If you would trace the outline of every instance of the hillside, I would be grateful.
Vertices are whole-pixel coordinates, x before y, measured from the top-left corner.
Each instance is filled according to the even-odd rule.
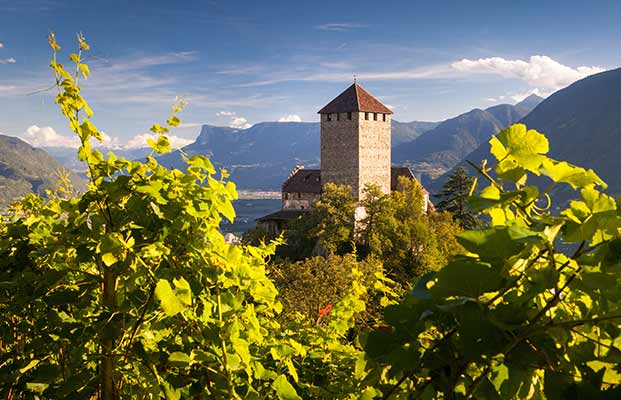
[[[420,136],[415,140],[396,146],[393,151],[393,163],[409,165],[416,174],[437,177],[458,163],[481,144],[487,141],[492,134],[496,133],[505,127],[518,121],[530,112],[533,101],[519,105],[513,105],[503,104],[491,107],[485,110],[475,109],[445,121]]]
[[[46,189],[55,188],[63,171],[69,173],[69,178],[77,190],[85,190],[85,185],[75,173],[71,172],[43,150],[34,148],[20,139],[10,136],[0,135],[0,206],[4,206],[9,202],[31,192],[44,194]]]
[[[529,127],[546,134],[550,141],[550,155],[555,158],[593,169],[609,184],[609,193],[621,194],[621,158],[618,153],[621,146],[621,69],[615,69],[587,77],[553,94],[540,104],[528,115],[520,121]],[[484,158],[489,158],[489,143],[484,143],[465,158],[478,164]]]

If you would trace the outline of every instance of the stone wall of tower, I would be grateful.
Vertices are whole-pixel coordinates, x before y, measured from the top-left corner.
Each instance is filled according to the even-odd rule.
[[[365,184],[377,184],[385,194],[390,192],[391,164],[391,130],[390,115],[378,113],[352,112],[352,119],[348,119],[348,113],[330,114],[330,122],[327,114],[321,114],[321,174],[322,184],[330,182],[351,187],[354,195],[361,199]]]
[[[321,144],[320,165],[322,186],[329,182],[352,187],[353,193],[358,194],[358,130],[359,120],[358,113],[352,112],[352,118],[348,120],[348,113],[340,113],[337,118],[337,114],[330,114],[331,121],[328,121],[328,114],[320,114],[321,118],[321,131],[320,138]]]
[[[359,143],[358,147],[359,159],[359,190],[358,197],[362,198],[364,187],[368,184],[374,184],[379,186],[384,194],[390,193],[391,185],[391,114],[371,113],[359,112]]]

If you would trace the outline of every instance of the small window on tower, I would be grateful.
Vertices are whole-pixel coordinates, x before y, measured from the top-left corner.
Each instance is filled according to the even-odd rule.
[[[332,118],[330,113],[328,113],[327,116],[327,121],[332,121]]]
[[[369,120],[369,113],[367,112],[365,112],[365,120]]]
[[[299,191],[298,193],[298,199],[302,198],[301,197],[301,193]]]
[[[386,114],[383,114],[383,122],[386,122]]]
[[[337,121],[340,121],[340,113],[336,113]]]
[[[374,113],[373,115],[374,121],[377,121],[377,113]]]
[[[288,200],[288,193],[285,193],[284,198],[285,196],[285,200]]]
[[[352,112],[348,112],[347,114],[348,120],[351,120],[352,118]]]

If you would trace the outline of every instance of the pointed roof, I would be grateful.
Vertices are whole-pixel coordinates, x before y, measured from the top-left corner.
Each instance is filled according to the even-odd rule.
[[[391,110],[362,88],[358,83],[354,83],[338,96],[319,111],[318,113],[322,114],[359,111],[364,112],[372,112],[388,114],[394,114]]]

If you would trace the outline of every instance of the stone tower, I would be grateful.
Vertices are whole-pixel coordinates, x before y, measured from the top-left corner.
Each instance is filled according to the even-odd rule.
[[[330,182],[338,184],[351,186],[355,196],[360,199],[366,184],[377,184],[385,194],[391,191],[391,119],[392,111],[367,92],[358,84],[354,83],[318,112],[321,118],[321,178],[322,184]]]

